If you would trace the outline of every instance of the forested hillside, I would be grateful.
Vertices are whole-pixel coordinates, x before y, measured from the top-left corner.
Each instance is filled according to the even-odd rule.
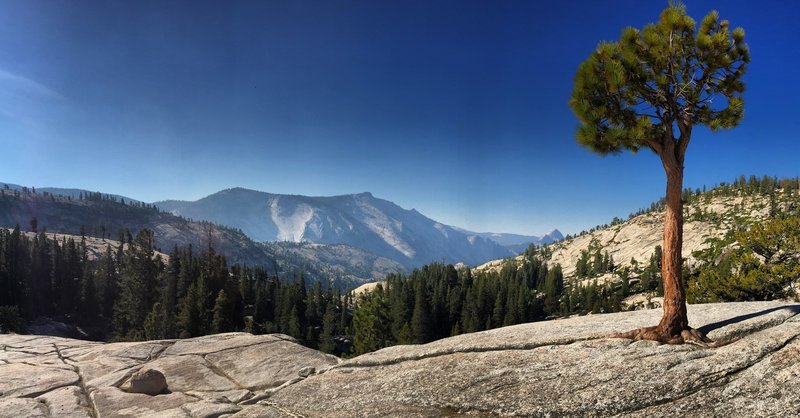
[[[288,278],[303,272],[309,279],[326,280],[343,289],[366,281],[379,279],[392,272],[405,271],[405,266],[361,249],[340,245],[312,245],[304,243],[256,243],[239,230],[203,221],[194,221],[160,211],[153,205],[128,201],[123,198],[99,193],[78,192],[77,197],[51,194],[30,188],[0,188],[0,227],[12,228],[19,224],[24,231],[41,231],[58,232],[81,236],[128,241],[143,229],[152,230],[155,248],[168,251],[175,246],[206,246],[210,244],[231,262],[251,266],[259,266],[280,277]]]
[[[196,249],[190,246],[171,249],[167,260],[155,252],[153,232],[144,229],[128,242],[108,241],[104,255],[97,258],[89,257],[86,237],[51,239],[43,232],[30,236],[17,229],[0,229],[0,326],[5,331],[25,332],[25,321],[42,316],[51,317],[80,327],[88,338],[130,340],[180,338],[237,330],[259,333],[280,332],[295,336],[311,346],[319,346],[320,338],[332,344],[334,335],[347,334],[351,301],[331,286],[317,282],[309,287],[301,275],[289,280],[276,277],[260,267],[228,266],[226,258],[210,247]]]
[[[792,243],[792,225],[800,214],[800,182],[797,178],[783,179],[772,177],[742,176],[731,183],[724,183],[708,190],[704,189],[684,190],[684,246],[685,278],[689,284],[689,300],[693,302],[731,300],[758,300],[768,297],[759,290],[749,289],[731,290],[738,285],[728,284],[729,292],[740,296],[727,299],[704,291],[704,296],[692,289],[696,279],[707,283],[712,270],[717,276],[716,282],[740,275],[753,277],[756,265],[762,270],[772,263],[779,262],[791,271],[793,267],[784,264],[797,261],[799,253]],[[548,246],[548,263],[561,265],[567,282],[582,286],[607,284],[613,286],[636,284],[643,291],[626,302],[626,306],[646,305],[650,299],[660,295],[660,268],[663,204],[662,200],[630,215],[626,221],[619,218]],[[478,267],[476,271],[498,271],[508,260],[497,260]],[[722,273],[725,268],[731,270],[730,274]],[[524,258],[516,257],[516,262],[521,263]],[[780,261],[775,253],[784,254]],[[782,291],[773,295],[787,295]],[[760,263],[747,263],[755,259]],[[727,293],[718,288],[716,292]],[[785,287],[789,282],[783,280]]]

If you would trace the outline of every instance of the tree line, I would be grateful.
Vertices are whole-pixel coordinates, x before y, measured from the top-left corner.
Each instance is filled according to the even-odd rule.
[[[363,294],[358,300],[353,319],[354,341],[353,354],[360,354],[396,344],[416,344],[456,335],[486,330],[499,327],[586,313],[615,312],[621,310],[621,301],[630,289],[617,284],[599,284],[595,282],[565,284],[561,265],[548,266],[549,248],[532,246],[524,253],[522,261],[507,260],[498,271],[482,271],[475,273],[467,268],[458,269],[451,265],[434,263],[415,270],[407,275],[390,275],[371,292]]]
[[[25,320],[46,316],[79,326],[95,339],[133,340],[192,337],[212,333],[239,331],[258,333],[280,332],[297,338],[307,345],[330,352],[345,352],[350,348],[344,336],[349,335],[353,306],[352,296],[318,282],[308,285],[301,275],[289,280],[275,277],[262,268],[236,265],[228,267],[225,256],[216,253],[211,244],[197,252],[192,246],[174,247],[168,256],[163,258],[155,252],[152,232],[144,229],[131,239],[113,245],[109,242],[102,256],[90,259],[85,237],[59,239],[44,232],[25,234],[18,226],[12,230],[0,229],[0,324],[5,331],[24,332]]]
[[[17,228],[0,230],[0,326],[6,331],[24,332],[25,322],[44,316],[79,326],[93,339],[125,341],[191,337],[220,332],[282,333],[295,337],[305,345],[339,355],[359,354],[395,344],[422,343],[449,336],[577,313],[619,311],[619,299],[607,298],[612,291],[606,286],[565,286],[560,266],[547,267],[542,249],[529,248],[522,263],[507,261],[499,271],[475,273],[439,263],[424,266],[407,275],[393,274],[373,291],[357,296],[318,281],[309,283],[301,274],[291,279],[279,279],[262,268],[227,264],[226,258],[209,245],[198,251],[194,246],[176,247],[164,258],[155,251],[153,233],[146,229],[118,243],[109,241],[100,256],[90,257],[85,237],[56,237],[45,232],[26,233]]]

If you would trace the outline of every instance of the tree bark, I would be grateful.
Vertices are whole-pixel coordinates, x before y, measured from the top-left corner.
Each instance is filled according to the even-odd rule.
[[[667,178],[666,197],[666,209],[665,213],[662,258],[662,276],[664,296],[663,303],[663,316],[656,330],[661,336],[679,336],[683,330],[689,329],[686,308],[686,301],[684,289],[681,282],[682,275],[683,204],[682,199],[683,167],[682,155],[676,155],[674,147],[668,147],[661,156]]]
[[[662,277],[664,294],[662,319],[658,325],[633,330],[628,332],[611,334],[611,337],[639,340],[652,340],[670,344],[691,343],[706,347],[717,346],[701,332],[689,327],[687,318],[685,293],[682,284],[682,250],[683,220],[682,205],[683,159],[685,147],[677,147],[674,140],[665,143],[660,156],[667,177],[666,200],[662,254]]]

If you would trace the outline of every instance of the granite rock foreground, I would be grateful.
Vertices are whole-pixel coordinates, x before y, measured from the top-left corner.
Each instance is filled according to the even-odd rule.
[[[141,416],[174,417],[339,417],[373,416],[424,417],[461,415],[486,416],[800,416],[800,304],[780,302],[749,302],[689,306],[690,324],[725,344],[720,347],[675,346],[602,337],[611,333],[657,323],[661,310],[598,315],[520,325],[445,339],[425,345],[391,347],[346,361],[303,347],[285,335],[218,334],[194,339],[103,344],[44,336],[0,335],[0,417],[94,417]],[[152,396],[123,391],[131,375],[144,367],[159,370],[167,377],[168,393]]]

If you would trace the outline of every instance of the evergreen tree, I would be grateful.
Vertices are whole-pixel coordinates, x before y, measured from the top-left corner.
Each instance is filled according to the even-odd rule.
[[[594,255],[592,265],[592,276],[598,276],[606,272],[606,265],[605,260],[602,253],[601,253],[600,249],[597,249]]]
[[[187,338],[202,335],[201,310],[204,308],[199,293],[197,283],[190,284],[186,294],[182,302],[178,319],[179,325],[179,338]]]
[[[554,315],[560,311],[560,298],[563,292],[564,284],[562,271],[560,265],[556,264],[549,272],[545,280],[545,294],[544,311],[549,315]]]
[[[418,344],[426,343],[430,341],[432,337],[432,329],[430,309],[427,294],[427,288],[423,280],[418,280],[415,290],[415,300],[413,314],[412,312],[411,326],[413,334],[413,343]]]
[[[145,318],[152,309],[153,305],[158,299],[156,278],[160,269],[160,263],[154,259],[153,236],[151,231],[143,228],[128,247],[124,259],[120,281],[120,293],[114,311],[114,323],[115,333],[118,337],[137,340],[143,338]]]
[[[630,27],[624,30],[619,41],[600,43],[594,53],[578,67],[570,105],[581,122],[577,135],[578,143],[601,155],[627,150],[650,149],[659,156],[667,178],[662,274],[664,293],[664,314],[658,326],[630,332],[627,337],[677,343],[684,342],[683,331],[690,330],[686,313],[685,296],[681,282],[682,258],[683,204],[682,200],[684,160],[694,126],[705,125],[713,131],[736,127],[743,115],[743,76],[750,57],[748,48],[744,41],[744,30],[740,28],[730,31],[728,21],[720,19],[714,10],[703,19],[698,30],[693,19],[687,15],[685,5],[671,4],[661,14],[658,22],[638,30]],[[691,331],[694,339],[705,339],[698,331]]]
[[[99,314],[100,306],[96,289],[96,280],[94,272],[86,267],[83,274],[80,304],[80,312],[83,321],[90,324],[96,320],[96,318]]]
[[[467,291],[464,304],[463,303],[464,309],[461,316],[461,331],[467,333],[471,333],[480,330],[480,319],[476,299],[476,294],[473,288],[471,286]]]
[[[232,311],[232,302],[226,293],[224,289],[221,289],[218,294],[213,310],[213,317],[211,325],[211,333],[217,333],[228,332],[233,330]]]
[[[113,313],[113,308],[116,303],[117,297],[119,292],[118,287],[118,276],[116,259],[111,249],[111,245],[107,245],[105,253],[100,262],[97,273],[98,284],[97,291],[100,296],[102,313],[105,318],[111,318]]]
[[[336,320],[335,303],[331,298],[326,305],[325,312],[323,316],[323,325],[319,340],[319,349],[326,353],[334,353],[336,346],[333,339],[336,334]]]
[[[387,313],[386,301],[382,286],[378,284],[373,292],[361,295],[359,299],[359,307],[355,312],[353,317],[354,339],[353,343],[354,353],[357,355],[376,350],[388,346],[390,342],[387,338],[390,334],[390,323]]]
[[[301,327],[302,327],[298,311],[297,305],[292,305],[291,308],[288,320],[287,330],[286,330],[289,335],[299,339],[303,337]]]
[[[176,338],[178,333],[177,329],[176,318],[178,303],[178,284],[181,268],[180,254],[176,245],[169,257],[169,261],[166,270],[161,276],[159,282],[163,283],[162,298],[165,325],[164,330],[165,338]]]
[[[149,340],[157,340],[165,338],[165,325],[166,325],[164,308],[160,302],[156,302],[145,319],[144,324],[144,339]]]
[[[413,337],[411,338],[404,332],[407,328],[410,322],[414,304],[414,295],[410,288],[408,281],[393,277],[387,280],[389,290],[391,307],[390,308],[391,324],[392,334],[395,340],[400,344],[409,344],[413,341]]]

